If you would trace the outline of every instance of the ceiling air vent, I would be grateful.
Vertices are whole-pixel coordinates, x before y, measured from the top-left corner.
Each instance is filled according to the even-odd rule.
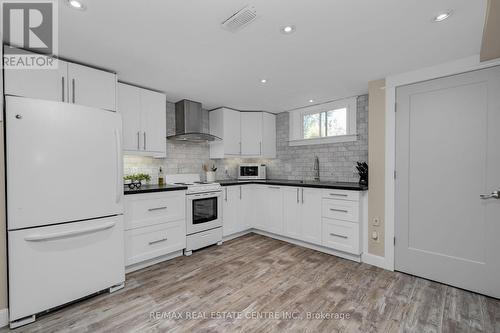
[[[222,23],[222,27],[228,31],[235,32],[241,29],[246,26],[257,18],[255,7],[251,6],[246,6],[231,16]]]

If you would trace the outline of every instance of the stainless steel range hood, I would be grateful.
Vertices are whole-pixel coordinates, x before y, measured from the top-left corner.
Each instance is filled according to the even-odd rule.
[[[167,139],[172,140],[196,142],[203,142],[221,140],[221,138],[210,134],[203,129],[202,112],[202,107],[201,103],[188,100],[181,100],[175,104],[175,111],[176,117],[175,121],[176,127],[176,135],[168,136]]]

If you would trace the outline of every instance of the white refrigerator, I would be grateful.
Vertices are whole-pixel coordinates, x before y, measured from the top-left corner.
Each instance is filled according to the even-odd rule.
[[[9,279],[9,307],[11,327],[16,327],[35,320],[35,314],[109,288],[120,288],[124,282],[123,189],[122,177],[121,118],[118,113],[72,104],[17,97],[5,96],[7,210]]]

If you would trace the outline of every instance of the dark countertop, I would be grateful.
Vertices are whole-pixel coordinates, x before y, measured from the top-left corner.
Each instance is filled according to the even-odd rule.
[[[128,186],[124,186],[124,195],[135,194],[149,193],[156,192],[175,191],[182,190],[186,190],[188,186],[176,185],[148,185],[144,184],[138,189],[129,189]]]
[[[347,182],[335,182],[313,181],[287,180],[275,180],[271,179],[263,180],[242,180],[233,179],[229,180],[217,180],[216,182],[220,183],[223,186],[228,186],[246,184],[259,184],[278,185],[283,186],[306,187],[315,188],[334,189],[345,190],[360,191],[364,191],[368,190],[368,186],[357,184],[359,183]]]

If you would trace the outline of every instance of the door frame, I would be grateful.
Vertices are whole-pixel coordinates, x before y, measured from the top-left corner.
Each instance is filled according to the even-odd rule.
[[[385,97],[386,101],[385,120],[385,206],[385,257],[373,263],[375,265],[393,271],[395,267],[395,248],[394,244],[395,228],[395,187],[396,155],[396,89],[401,86],[445,77],[488,68],[496,66],[500,66],[500,58],[486,62],[481,63],[479,55],[472,56],[434,66],[390,76],[386,78]]]

